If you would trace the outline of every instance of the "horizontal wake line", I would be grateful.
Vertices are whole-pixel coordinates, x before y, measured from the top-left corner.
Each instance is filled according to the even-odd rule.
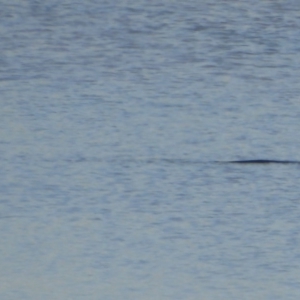
[[[179,165],[184,165],[207,164],[254,164],[252,165],[259,164],[300,164],[300,159],[299,161],[295,160],[286,160],[266,159],[262,159],[240,160],[206,161],[193,159],[169,158],[148,158],[143,159],[133,158],[125,158],[119,157],[117,158],[102,159],[96,158],[85,158],[66,160],[69,162],[75,163],[86,162],[103,162],[114,163],[127,162],[143,163],[158,164],[163,163]]]
[[[300,161],[282,160],[274,160],[260,159],[257,159],[253,160],[241,160],[231,161],[219,162],[222,163],[227,163],[244,164],[269,164],[273,163],[282,164],[299,164],[300,162]]]
[[[195,164],[210,163],[229,164],[300,164],[300,161],[288,160],[275,160],[263,159],[243,160],[223,161],[206,161],[208,162],[194,160],[178,159],[160,159],[162,160],[157,160],[156,162],[160,161],[162,162],[178,164]],[[155,163],[155,160],[151,161]]]

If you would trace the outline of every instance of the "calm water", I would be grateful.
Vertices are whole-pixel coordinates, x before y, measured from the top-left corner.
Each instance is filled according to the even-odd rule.
[[[215,162],[240,159],[276,159],[299,160],[300,95],[300,2],[291,0],[227,1],[218,0],[192,1],[132,1],[38,1],[2,0],[0,15],[0,104],[0,298],[4,300],[128,300],[199,300],[243,299],[248,300],[300,299],[300,164],[243,165],[223,164]]]

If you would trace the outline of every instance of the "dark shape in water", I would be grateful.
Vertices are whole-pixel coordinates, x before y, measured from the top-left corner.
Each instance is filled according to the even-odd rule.
[[[229,163],[246,164],[268,164],[272,163],[285,164],[295,164],[300,163],[300,161],[281,160],[275,160],[261,159],[258,159],[254,160],[245,160],[229,161]]]

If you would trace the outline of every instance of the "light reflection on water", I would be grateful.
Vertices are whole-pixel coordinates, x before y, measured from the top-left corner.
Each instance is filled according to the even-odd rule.
[[[299,160],[297,135],[299,124],[297,49],[299,20],[297,3],[276,1],[244,2],[207,1],[200,4],[192,2],[165,4],[141,1],[117,5],[89,1],[77,6],[49,1],[48,5],[34,2],[29,5],[13,6],[9,3],[3,4],[3,28],[0,32],[6,42],[0,45],[3,54],[0,77],[1,101],[1,169],[0,202],[1,250],[0,291],[1,299],[129,299],[296,299],[299,294],[299,254],[298,164],[239,165],[217,163],[224,161],[242,159],[268,159]]]

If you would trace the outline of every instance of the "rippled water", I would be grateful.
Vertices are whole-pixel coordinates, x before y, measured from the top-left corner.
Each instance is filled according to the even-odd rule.
[[[256,299],[299,299],[300,289],[299,164],[223,164],[219,162],[243,159],[274,159],[300,161],[298,136],[300,121],[299,85],[300,45],[300,4],[296,1],[223,1],[219,0],[193,1],[53,1],[1,1],[0,50],[0,165],[0,298],[4,300],[31,299],[106,299],[181,299],[191,300]]]

